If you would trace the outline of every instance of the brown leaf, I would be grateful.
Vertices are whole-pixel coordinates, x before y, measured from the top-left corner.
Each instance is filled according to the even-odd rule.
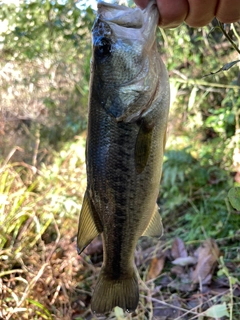
[[[166,256],[162,255],[158,258],[156,257],[152,259],[148,273],[147,278],[147,280],[155,279],[161,272],[163,269],[165,261],[165,257]]]
[[[181,275],[172,281],[168,284],[168,288],[173,289],[178,292],[179,291],[184,292],[186,292],[184,293],[193,291],[191,280],[189,274],[185,273],[182,273]]]
[[[179,265],[177,265],[171,268],[171,273],[174,274],[179,277],[183,274],[184,274],[184,270],[185,271],[183,267]]]
[[[208,240],[204,241],[200,248],[197,250],[198,262],[195,269],[192,274],[192,281],[193,283],[197,283],[206,284],[210,282],[215,268],[217,263],[217,259],[219,258],[220,254],[219,248],[218,247],[216,243],[213,239],[206,239]]]
[[[188,255],[183,241],[179,238],[175,238],[175,240],[173,242],[171,250],[171,254],[174,260],[175,259],[180,258],[184,258]]]

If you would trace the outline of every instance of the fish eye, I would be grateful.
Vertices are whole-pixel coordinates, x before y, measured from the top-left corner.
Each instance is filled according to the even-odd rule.
[[[111,41],[109,39],[105,38],[100,38],[95,45],[95,55],[100,58],[103,58],[109,56],[111,53]]]

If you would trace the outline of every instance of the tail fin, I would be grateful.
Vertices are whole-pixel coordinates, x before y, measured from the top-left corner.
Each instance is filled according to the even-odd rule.
[[[91,308],[93,312],[99,314],[103,314],[112,310],[115,306],[119,306],[125,311],[129,312],[133,312],[137,307],[139,299],[138,279],[136,274],[134,271],[131,277],[119,280],[113,280],[108,277],[104,272],[102,269],[93,295],[91,304]]]

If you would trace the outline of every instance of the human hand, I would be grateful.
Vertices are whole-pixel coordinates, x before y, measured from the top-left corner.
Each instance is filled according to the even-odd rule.
[[[214,17],[224,23],[231,23],[240,20],[240,0],[156,0],[157,4],[160,14],[159,25],[164,28],[171,28],[176,27],[184,21],[190,26],[195,27],[201,27],[206,25],[211,22]],[[146,7],[149,1],[150,0],[134,0],[136,4],[142,8]]]

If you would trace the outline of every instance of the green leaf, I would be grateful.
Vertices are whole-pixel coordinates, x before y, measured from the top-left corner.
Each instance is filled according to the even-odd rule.
[[[240,210],[240,187],[234,187],[230,189],[228,193],[228,198],[233,208],[237,209],[235,210]]]
[[[238,283],[238,279],[234,277],[230,276],[230,278],[229,279],[231,284],[234,285],[237,283]]]
[[[230,317],[226,306],[226,303],[222,303],[224,304],[215,305],[211,307],[204,312],[204,315],[211,317],[217,319],[215,318],[220,318],[224,316]]]
[[[233,61],[231,62],[226,64],[217,71],[216,72],[212,72],[208,74],[203,76],[203,78],[209,76],[209,75],[213,75],[218,73],[222,71],[226,71],[228,70],[237,63],[240,62],[240,60],[235,60],[237,61]]]
[[[47,319],[44,314],[40,313],[44,318],[45,319],[52,320],[52,317],[48,309],[45,307],[40,303],[39,302],[32,299],[27,299],[27,301],[33,305],[34,305],[40,309],[44,311],[47,316]]]
[[[114,308],[114,312],[117,320],[124,320],[125,318],[124,312],[123,309],[117,306],[117,307]]]

